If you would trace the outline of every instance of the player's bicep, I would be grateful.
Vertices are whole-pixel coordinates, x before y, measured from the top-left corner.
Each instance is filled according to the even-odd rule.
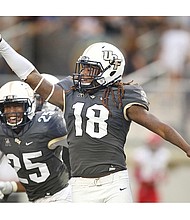
[[[143,121],[143,116],[145,116],[147,112],[147,110],[145,110],[145,108],[139,105],[135,104],[133,105],[132,105],[128,108],[126,110],[126,114],[129,119],[138,123],[142,121]]]
[[[162,123],[159,120],[159,119],[147,111],[143,106],[134,105],[132,106],[126,110],[129,118],[131,120],[154,132],[159,133],[159,129]]]

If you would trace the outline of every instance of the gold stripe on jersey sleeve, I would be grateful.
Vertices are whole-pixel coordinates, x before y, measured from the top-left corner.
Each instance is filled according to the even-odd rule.
[[[65,136],[64,136],[50,140],[48,143],[48,148],[52,150],[54,150],[56,147],[61,146],[68,147],[67,138],[66,134]]]

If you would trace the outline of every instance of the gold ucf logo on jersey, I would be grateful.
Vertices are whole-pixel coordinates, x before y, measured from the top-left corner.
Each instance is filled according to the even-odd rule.
[[[21,142],[18,138],[17,138],[15,138],[15,143],[19,144],[20,146]]]
[[[10,147],[11,145],[10,140],[7,138],[5,138],[5,145],[6,147]]]

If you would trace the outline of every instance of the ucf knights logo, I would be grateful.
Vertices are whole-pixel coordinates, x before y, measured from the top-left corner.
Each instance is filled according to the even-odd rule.
[[[119,59],[117,55],[113,53],[113,51],[106,50],[104,51],[103,52],[103,58],[105,61],[109,61],[110,65],[111,65],[115,66],[113,68],[113,70],[117,70],[118,66],[122,65],[121,64],[121,61],[123,60]]]

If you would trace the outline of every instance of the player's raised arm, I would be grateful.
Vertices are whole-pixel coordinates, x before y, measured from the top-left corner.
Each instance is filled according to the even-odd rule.
[[[157,117],[153,115],[143,108],[144,107],[133,105],[135,106],[133,106],[127,110],[127,114],[129,118],[140,125],[141,125],[153,132],[157,134],[167,141],[171,142],[170,143],[175,145],[181,149],[186,153],[189,158],[190,156],[190,146],[178,132],[172,127],[167,124],[160,121]]]
[[[24,57],[15,51],[0,35],[0,52],[2,56],[5,60],[9,66],[16,74],[20,79],[25,81],[27,83],[39,94],[46,100],[59,107],[63,110],[63,89],[59,86],[50,84],[47,80],[42,77],[40,73],[36,70],[35,66],[28,60]]]

